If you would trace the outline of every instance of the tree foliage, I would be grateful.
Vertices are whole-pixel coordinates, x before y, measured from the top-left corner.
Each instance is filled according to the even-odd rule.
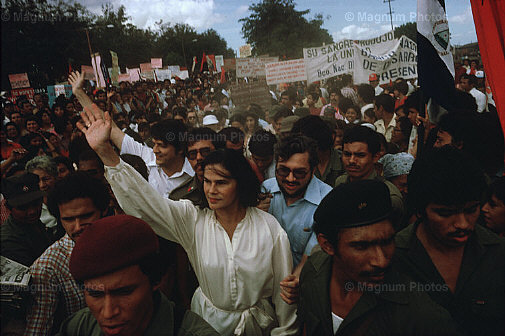
[[[313,19],[308,20],[304,17],[309,13],[309,10],[297,11],[293,0],[263,0],[262,2],[251,5],[249,9],[252,13],[249,17],[238,20],[243,23],[242,28],[242,34],[246,41],[251,44],[253,54],[258,55],[267,54],[271,56],[285,56],[289,58],[298,58],[302,57],[302,48],[321,46],[323,43],[330,43],[334,42],[327,30],[322,28],[324,21],[321,14],[315,15]]]
[[[395,28],[394,30],[394,34],[395,38],[399,38],[404,35],[413,40],[413,41],[417,41],[417,27],[416,22],[408,22],[400,26]]]
[[[192,66],[192,56],[197,56],[199,61],[203,52],[210,54],[221,54],[227,57],[233,57],[233,50],[229,49],[225,41],[212,29],[199,33],[191,26],[178,24],[174,25],[164,24],[160,21],[155,30],[139,28],[132,24],[124,6],[115,9],[112,5],[103,5],[101,15],[94,15],[83,6],[77,3],[65,2],[61,0],[2,0],[2,66],[2,91],[10,88],[7,74],[28,72],[32,88],[39,88],[66,79],[69,64],[75,69],[79,69],[81,65],[91,65],[86,33],[88,29],[92,51],[100,53],[107,66],[111,67],[111,58],[109,50],[115,51],[118,55],[120,66],[124,72],[125,67],[138,67],[139,63],[149,62],[152,57],[162,57],[164,65],[175,64]]]

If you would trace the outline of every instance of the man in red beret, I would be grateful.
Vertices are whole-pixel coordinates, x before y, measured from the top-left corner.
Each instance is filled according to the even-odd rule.
[[[74,314],[62,324],[60,335],[156,335],[219,335],[216,331],[201,318],[190,311],[182,312],[158,290],[160,281],[164,271],[160,258],[158,240],[154,232],[147,223],[132,216],[122,215],[102,218],[94,222],[81,234],[74,247],[70,261],[70,272],[77,282],[83,284],[87,307]]]

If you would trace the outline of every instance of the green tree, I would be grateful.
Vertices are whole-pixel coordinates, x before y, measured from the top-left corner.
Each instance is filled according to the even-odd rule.
[[[417,41],[417,27],[416,22],[408,22],[400,26],[395,28],[394,30],[394,34],[395,38],[399,38],[404,35],[413,40],[413,41]]]
[[[322,15],[318,14],[311,20],[307,20],[305,17],[309,12],[309,10],[297,11],[293,0],[263,0],[262,2],[251,5],[249,9],[252,13],[249,17],[240,19],[242,23],[242,34],[246,41],[251,44],[253,54],[258,55],[268,54],[271,56],[285,56],[289,58],[299,58],[303,56],[303,48],[320,46],[324,43],[330,43],[334,42],[327,30],[322,28],[324,22]]]

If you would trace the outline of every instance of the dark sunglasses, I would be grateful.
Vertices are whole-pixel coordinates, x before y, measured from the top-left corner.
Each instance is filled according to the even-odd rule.
[[[203,158],[204,158],[210,154],[211,150],[209,147],[205,147],[200,149],[191,150],[187,152],[187,158],[191,160],[195,160],[197,157],[198,153],[198,151]]]
[[[281,166],[276,169],[276,174],[282,177],[287,177],[292,172],[295,179],[300,180],[305,178],[309,172],[302,168],[298,169],[291,170],[291,169],[284,166]]]

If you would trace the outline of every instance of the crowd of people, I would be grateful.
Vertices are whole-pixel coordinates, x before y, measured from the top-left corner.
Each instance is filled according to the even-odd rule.
[[[441,335],[504,335],[505,303],[505,205],[504,138],[494,103],[481,90],[474,66],[457,77],[458,98],[454,110],[424,109],[427,103],[415,80],[398,79],[389,85],[380,85],[377,74],[370,75],[368,83],[355,83],[348,74],[319,83],[297,83],[269,88],[273,103],[270,109],[255,103],[235,107],[228,84],[219,82],[217,75],[197,73],[184,80],[125,82],[103,89],[94,89],[79,71],[69,74],[72,97],[58,96],[50,107],[47,95],[36,93],[32,101],[25,98],[3,104],[2,147],[1,255],[30,268],[31,281],[25,305],[14,311],[2,310],[2,334],[25,335]]]

